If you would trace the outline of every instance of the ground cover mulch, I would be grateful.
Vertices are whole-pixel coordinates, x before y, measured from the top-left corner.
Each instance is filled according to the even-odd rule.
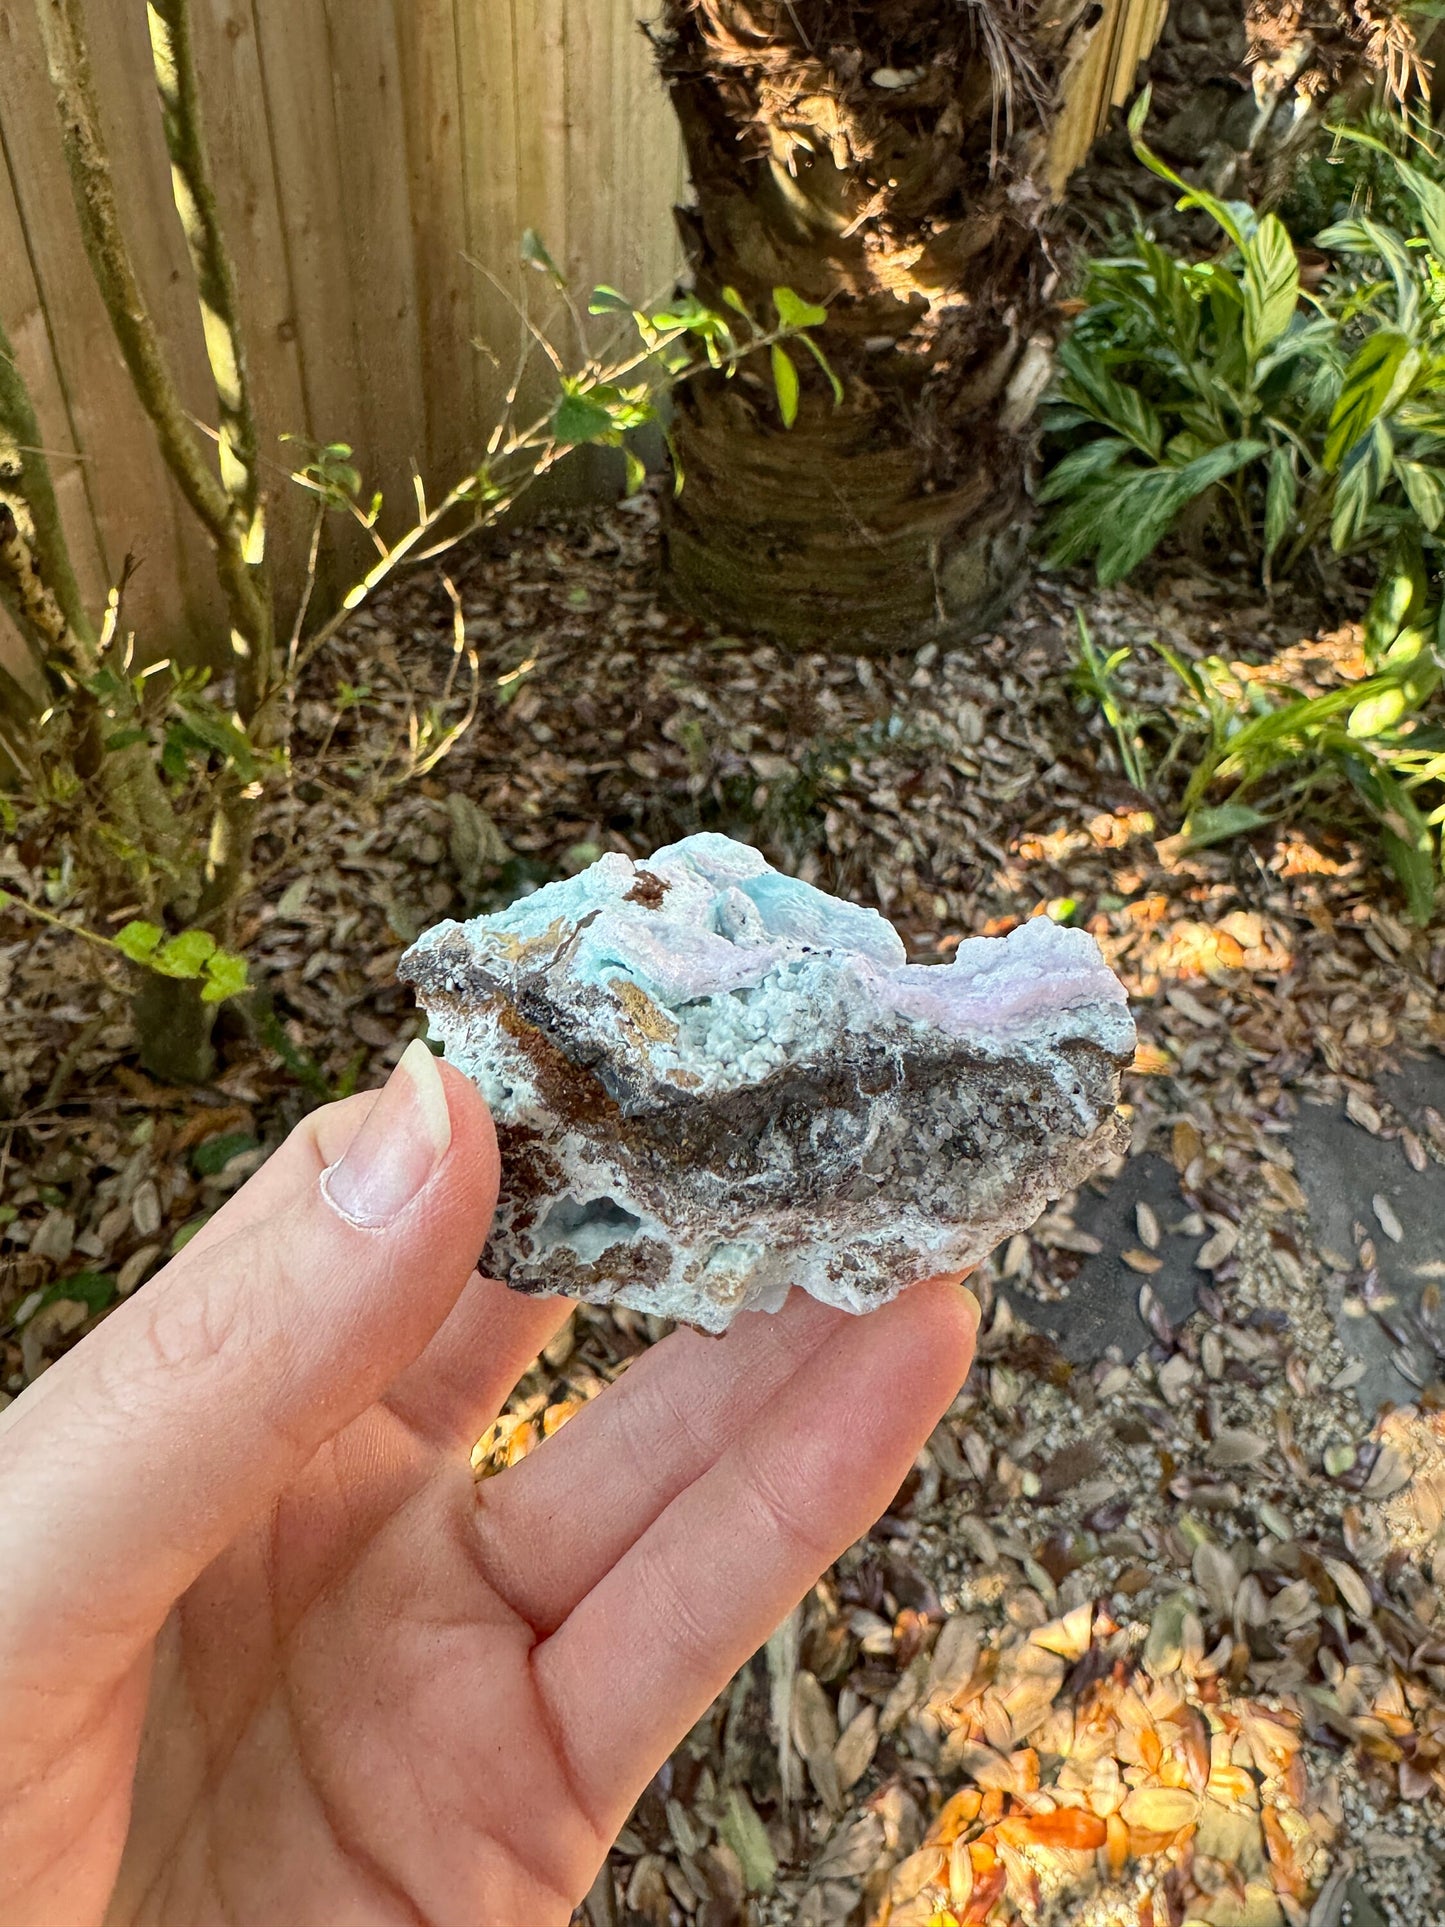
[[[658,600],[655,512],[647,500],[515,534],[453,569],[465,616],[462,656],[441,578],[419,574],[364,614],[307,677],[292,774],[267,823],[241,939],[271,1013],[226,1016],[216,1084],[200,1093],[157,1086],[137,1068],[124,998],[82,944],[0,915],[0,1399],[7,1399],[157,1267],[323,1095],[379,1081],[419,1025],[393,974],[402,947],[432,920],[478,910],[617,847],[638,855],[699,827],[743,836],[810,881],[886,910],[921,961],[1040,913],[1091,928],[1133,995],[1142,1041],[1127,1087],[1134,1155],[1168,1160],[1182,1201],[1172,1222],[1141,1204],[1127,1245],[1104,1254],[1066,1197],[977,1280],[990,1313],[978,1367],[885,1518],[831,1573],[680,1748],[641,1802],[585,1912],[589,1922],[840,1923],[920,1927],[999,1920],[1270,1927],[1445,1919],[1445,1625],[1437,1617],[1445,1510],[1445,1318],[1380,1302],[1373,1222],[1346,1252],[1318,1250],[1290,1144],[1303,1104],[1337,1103],[1420,1172],[1445,1164],[1445,1118],[1400,1115],[1381,1080],[1410,1056],[1445,1047],[1445,928],[1417,931],[1348,822],[1307,824],[1188,854],[1165,807],[1128,787],[1106,725],[1081,708],[1068,679],[1079,606],[1102,646],[1135,645],[1141,701],[1151,697],[1148,637],[1252,664],[1287,650],[1301,675],[1350,675],[1349,627],[1302,605],[1247,603],[1183,564],[1133,591],[1040,580],[998,636],[884,659],[797,655],[701,629]],[[537,1445],[663,1330],[638,1315],[580,1308],[476,1454],[480,1477]],[[1036,1327],[1103,1255],[1114,1291],[1138,1300],[1149,1340],[1141,1355],[1072,1361]],[[1420,1397],[1374,1421],[1362,1413],[1325,1299],[1331,1272],[1391,1333]],[[1162,1241],[1193,1240],[1197,1307],[1171,1317],[1153,1291]],[[64,904],[64,879],[10,851],[0,884]],[[476,719],[441,761],[417,774],[476,692]]]

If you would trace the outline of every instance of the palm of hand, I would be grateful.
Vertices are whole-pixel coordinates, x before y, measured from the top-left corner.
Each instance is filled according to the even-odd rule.
[[[936,1281],[862,1322],[796,1297],[781,1314],[742,1319],[723,1341],[674,1332],[530,1458],[475,1488],[468,1449],[569,1310],[465,1274],[494,1152],[475,1094],[447,1073],[454,1141],[395,1246],[329,1215],[316,1181],[356,1134],[370,1097],[316,1114],[170,1268],[0,1418],[0,1527],[20,1583],[0,1582],[0,1703],[21,1713],[0,1736],[0,1914],[18,1927],[463,1927],[559,1927],[586,1891],[637,1793],[729,1677],[823,1569],[884,1507],[967,1366],[975,1319],[969,1300]]]
[[[263,1526],[235,1545],[178,1605],[159,1640],[131,1837],[110,1920],[151,1927],[211,1922],[456,1923],[565,1920],[607,1846],[570,1792],[545,1689],[530,1664],[538,1635],[485,1579],[473,1526],[474,1492],[467,1464],[378,1409],[330,1445]]]

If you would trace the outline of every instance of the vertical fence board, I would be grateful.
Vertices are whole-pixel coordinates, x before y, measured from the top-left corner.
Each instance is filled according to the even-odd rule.
[[[0,316],[36,414],[77,583],[88,607],[98,610],[104,603],[109,583],[87,486],[87,465],[78,447],[68,399],[52,347],[44,302],[34,275],[3,139],[0,132]]]
[[[533,226],[574,281],[580,306],[598,279],[644,296],[662,291],[676,270],[671,208],[681,180],[680,141],[635,19],[645,0],[192,0],[200,81],[221,209],[236,266],[264,458],[273,463],[271,551],[288,608],[309,518],[305,501],[284,482],[283,431],[351,442],[368,483],[385,488],[392,527],[409,516],[413,459],[435,494],[484,443],[518,361],[521,300],[570,357],[578,346],[569,316],[545,277],[519,263],[521,231]],[[31,0],[0,0],[0,118],[15,200],[0,206],[0,306],[32,388],[46,443],[80,459],[55,464],[57,487],[85,592],[96,598],[129,550],[143,561],[126,606],[150,654],[214,647],[225,631],[208,549],[171,483],[134,394],[83,256]],[[173,204],[141,0],[86,0],[94,68],[130,249],[187,407],[209,425],[217,413],[185,246]]]
[[[467,215],[472,328],[477,345],[477,389],[483,442],[489,433],[515,369],[520,342],[519,323],[514,303],[520,296],[518,185],[516,159],[518,101],[515,86],[514,33],[510,0],[456,0]]]
[[[533,229],[564,276],[574,276],[569,211],[569,130],[567,114],[568,0],[512,0],[517,109],[517,218],[520,230]],[[580,347],[569,320],[567,304],[544,274],[527,268],[520,284],[520,297],[529,315],[566,360],[575,358]],[[548,385],[540,356],[535,359],[524,396],[530,394],[533,404]]]
[[[366,452],[366,467],[386,496],[382,527],[396,531],[405,528],[413,512],[412,468],[426,460],[426,422],[405,127],[395,22],[390,0],[323,0],[329,25],[341,182],[340,216],[347,238],[356,309],[362,416],[359,444]]]
[[[319,441],[353,440],[360,435],[361,388],[356,337],[355,295],[342,217],[341,168],[326,16],[314,0],[253,0],[263,113],[268,131],[277,189],[279,218],[289,259],[295,330],[310,433]],[[240,263],[243,279],[251,264]]]
[[[470,248],[456,8],[456,0],[398,0],[396,19],[402,74],[413,243],[415,248],[421,361],[427,425],[424,468],[437,488],[448,486],[477,454],[478,419],[472,327],[472,274],[466,258]]]
[[[297,342],[294,296],[267,121],[251,0],[191,0],[197,64],[206,77],[205,128],[222,226],[237,272],[237,288],[253,403],[258,418],[262,484],[267,497],[267,552],[278,580],[295,580],[304,560],[309,524],[307,501],[286,477],[296,458],[278,439],[284,434],[307,436],[310,427]]]

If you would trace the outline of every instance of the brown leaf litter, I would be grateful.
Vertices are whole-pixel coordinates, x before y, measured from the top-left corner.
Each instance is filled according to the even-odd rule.
[[[1128,1085],[1133,1145],[1170,1159],[1183,1197],[1178,1225],[1141,1204],[1117,1257],[1151,1339],[1142,1357],[1073,1365],[1017,1309],[1064,1298],[1099,1245],[1066,1197],[979,1278],[991,1311],[978,1367],[879,1527],[846,1555],[677,1750],[641,1800],[582,1916],[591,1924],[1029,1923],[1337,1927],[1367,1870],[1378,1918],[1415,1927],[1445,1916],[1445,1624],[1445,1398],[1430,1286],[1409,1339],[1419,1400],[1368,1424],[1323,1297],[1331,1264],[1369,1310],[1374,1247],[1398,1229],[1383,1198],[1352,1255],[1315,1252],[1290,1143],[1301,1103],[1343,1103],[1358,1129],[1393,1140],[1416,1171],[1445,1161],[1445,1122],[1401,1117],[1379,1075],[1444,1040],[1445,929],[1412,929],[1362,849],[1326,823],[1187,854],[1119,773],[1107,729],[1075,707],[1066,679],[1076,603],[1106,648],[1164,633],[1178,647],[1255,661],[1297,647],[1302,674],[1346,674],[1352,638],[1311,638],[1297,609],[1242,609],[1183,573],[1144,594],[1038,583],[1005,633],[965,649],[870,660],[782,653],[690,624],[656,598],[654,513],[645,501],[512,535],[457,575],[488,695],[476,725],[427,779],[397,782],[452,660],[452,605],[424,573],[358,618],[302,691],[294,775],[269,819],[242,938],[308,1093],[270,1047],[227,1017],[221,1075],[208,1092],[164,1090],[135,1070],[125,1005],[77,944],[0,917],[0,1398],[11,1396],[93,1322],[96,1278],[127,1294],[257,1165],[321,1088],[377,1082],[417,1027],[394,962],[418,929],[620,847],[635,855],[699,827],[750,837],[784,868],[886,910],[921,960],[1036,913],[1091,928],[1134,995],[1142,1042]],[[530,1371],[476,1457],[483,1474],[533,1449],[662,1333],[655,1320],[583,1307]],[[1163,1233],[1194,1240],[1198,1310],[1171,1320],[1151,1284]],[[6,851],[0,883],[64,902],[63,879]]]

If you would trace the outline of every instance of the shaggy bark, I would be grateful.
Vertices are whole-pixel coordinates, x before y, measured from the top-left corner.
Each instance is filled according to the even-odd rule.
[[[804,394],[796,428],[785,432],[762,371],[692,381],[679,397],[674,434],[686,481],[666,527],[668,564],[675,594],[700,614],[795,642],[879,647],[987,622],[1009,597],[1022,553],[1029,408],[1047,374],[1053,270],[1043,237],[1044,196],[1031,177],[1042,156],[1054,81],[1078,7],[1045,30],[1024,0],[668,0],[657,46],[686,145],[697,206],[679,214],[698,291],[715,304],[731,286],[762,315],[780,284],[830,308],[820,338],[846,390],[837,408],[819,371],[799,355]]]

